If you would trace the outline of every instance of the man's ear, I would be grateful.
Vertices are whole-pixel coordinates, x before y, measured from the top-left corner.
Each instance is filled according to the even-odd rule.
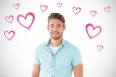
[[[66,28],[66,25],[63,26],[65,31]]]
[[[47,30],[49,30],[49,26],[47,24]]]

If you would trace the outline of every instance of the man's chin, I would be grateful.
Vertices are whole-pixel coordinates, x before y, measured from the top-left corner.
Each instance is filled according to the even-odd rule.
[[[59,36],[55,36],[57,37],[51,35],[51,38],[55,40],[59,40],[62,36],[63,35]]]
[[[55,40],[61,39],[59,38],[51,38]]]
[[[56,40],[60,39],[60,37],[54,38],[53,36],[52,39]]]

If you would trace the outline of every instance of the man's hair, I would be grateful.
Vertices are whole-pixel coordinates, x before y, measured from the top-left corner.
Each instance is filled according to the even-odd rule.
[[[52,19],[58,19],[62,21],[64,25],[65,23],[65,19],[62,14],[58,13],[51,13],[48,17],[48,24],[51,18]]]

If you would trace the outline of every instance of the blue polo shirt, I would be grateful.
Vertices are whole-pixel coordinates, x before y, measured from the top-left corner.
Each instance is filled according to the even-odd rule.
[[[61,44],[57,52],[55,52],[57,53],[53,55],[50,50],[49,45],[49,41],[47,41],[37,46],[34,54],[34,63],[39,64],[40,66],[40,76],[38,77],[72,77],[73,66],[77,65],[82,63],[82,57],[80,52],[78,48],[69,42],[63,39]]]

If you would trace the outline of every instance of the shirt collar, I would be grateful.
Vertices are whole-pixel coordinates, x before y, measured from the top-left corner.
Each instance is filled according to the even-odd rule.
[[[63,40],[62,38],[62,43],[61,43],[64,47],[65,42],[64,38]],[[49,39],[46,43],[46,46],[48,46],[50,41],[50,37]]]

